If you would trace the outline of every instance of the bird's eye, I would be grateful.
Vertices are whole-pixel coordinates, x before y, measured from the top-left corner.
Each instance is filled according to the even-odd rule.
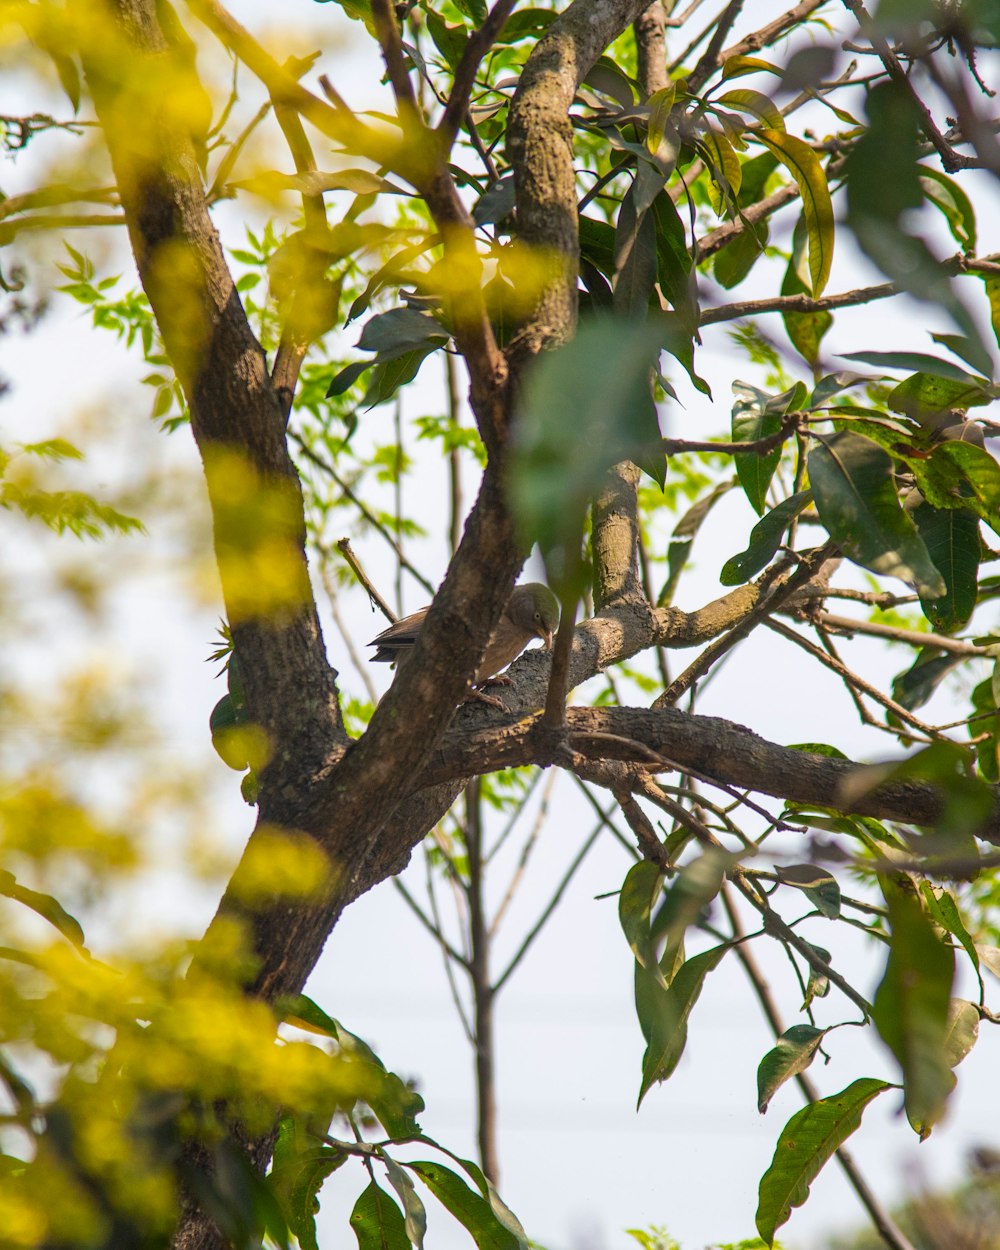
[[[534,617],[534,619],[539,620],[541,619],[541,615],[540,612],[535,612]]]

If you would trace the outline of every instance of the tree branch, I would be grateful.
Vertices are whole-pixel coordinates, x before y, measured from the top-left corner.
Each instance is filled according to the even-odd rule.
[[[906,824],[933,826],[945,808],[942,792],[931,784],[913,781],[886,782],[861,791],[856,781],[867,765],[790,749],[764,740],[745,727],[721,719],[694,715],[670,707],[661,710],[571,707],[566,714],[571,746],[583,761],[620,760],[649,768],[651,754],[661,757],[661,771],[690,769],[714,784],[755,791],[786,800]],[[450,778],[530,764],[545,764],[548,738],[538,732],[539,718],[514,715],[478,731],[462,727],[451,730],[416,784],[420,787],[443,784]],[[1000,789],[993,787],[995,806],[975,835],[1000,846]]]

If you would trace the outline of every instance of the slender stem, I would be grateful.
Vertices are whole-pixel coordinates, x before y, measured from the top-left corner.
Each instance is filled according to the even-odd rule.
[[[477,1135],[480,1161],[483,1171],[494,1185],[499,1185],[499,1167],[495,1078],[494,1004],[495,990],[490,980],[490,935],[485,910],[484,833],[482,823],[481,784],[477,777],[465,789],[465,827],[469,876],[467,894],[470,909],[469,920],[471,951],[470,975],[474,1001],[475,1068],[477,1100]]]
[[[520,963],[561,900],[572,879],[601,832],[606,826],[610,828],[610,813],[614,810],[612,806],[607,813],[600,812],[601,818],[586,839],[569,865],[547,904],[538,917],[535,923],[527,933],[505,969],[494,985],[494,995],[504,985]]]
[[[349,539],[343,538],[338,541],[336,545],[351,569],[368,594],[372,601],[386,617],[393,624],[398,618],[392,609],[383,598],[369,577],[352,549]]]

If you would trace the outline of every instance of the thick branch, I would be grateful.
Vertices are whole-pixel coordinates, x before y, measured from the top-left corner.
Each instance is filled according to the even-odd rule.
[[[650,751],[662,758],[664,771],[673,768],[690,769],[723,785],[769,794],[779,798],[907,824],[933,826],[944,809],[942,793],[930,784],[912,781],[889,782],[861,792],[856,782],[863,765],[791,749],[766,741],[744,727],[721,719],[694,715],[675,709],[569,708],[567,718],[571,747],[585,760],[617,759],[650,767]],[[448,778],[531,764],[546,764],[547,737],[536,732],[537,719],[512,718],[499,725],[471,733],[465,730],[450,732],[419,784],[441,784]],[[996,792],[995,808],[976,835],[1000,845],[1000,792]]]
[[[529,329],[517,346],[531,354],[548,342],[564,340],[574,329],[577,311],[577,279],[579,252],[576,183],[573,161],[573,137],[568,111],[582,79],[606,47],[646,9],[649,0],[621,0],[616,5],[603,0],[575,0],[553,23],[528,58],[511,105],[507,136],[507,154],[514,172],[517,193],[516,208],[519,236],[535,251],[544,276],[544,286]]]

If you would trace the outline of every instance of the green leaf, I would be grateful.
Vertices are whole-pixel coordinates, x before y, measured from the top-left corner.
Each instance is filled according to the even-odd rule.
[[[638,322],[598,315],[581,324],[573,340],[535,360],[526,379],[507,481],[513,511],[523,539],[539,542],[544,553],[578,545],[588,501],[601,488],[607,468],[625,458],[663,465],[659,428],[651,391],[651,371],[657,361],[664,333],[657,321]]]
[[[758,1109],[761,1114],[765,1113],[772,1098],[781,1085],[804,1070],[810,1065],[821,1042],[827,1031],[807,1024],[797,1024],[785,1031],[778,1040],[776,1046],[763,1057],[757,1071]]]
[[[719,580],[725,585],[732,586],[746,582],[767,566],[775,554],[790,523],[812,500],[812,491],[802,491],[779,503],[753,527],[746,550],[728,559],[722,569]]]
[[[981,380],[969,374],[966,381],[943,377],[920,371],[899,383],[890,393],[886,401],[888,407],[894,411],[902,413],[934,429],[953,423],[952,410],[985,405],[993,403],[992,389]]]
[[[456,1173],[436,1162],[413,1162],[406,1165],[423,1181],[442,1204],[468,1231],[480,1250],[518,1250],[519,1239],[498,1219],[489,1202],[471,1189]]]
[[[426,1227],[426,1211],[412,1181],[404,1168],[387,1155],[382,1155],[382,1161],[386,1168],[387,1177],[399,1196],[403,1206],[405,1230],[409,1241],[418,1250],[422,1250]]]
[[[651,211],[656,231],[657,277],[661,289],[683,325],[693,332],[698,323],[697,289],[691,256],[688,249],[686,231],[675,204],[669,194],[662,192],[653,200]]]
[[[353,362],[337,372],[331,380],[324,396],[330,398],[345,393],[358,379],[362,375],[376,363],[374,360]]]
[[[977,234],[975,213],[971,202],[965,192],[954,179],[932,167],[921,165],[917,167],[920,185],[927,200],[935,205],[945,217],[953,237],[966,253],[974,254],[977,246]]]
[[[833,876],[828,870],[809,864],[800,864],[784,867],[776,867],[775,872],[782,884],[801,890],[813,903],[821,914],[828,919],[835,919],[840,915],[841,905],[841,893],[839,885]]]
[[[711,178],[709,189],[714,210],[721,215],[728,207],[730,215],[734,212],[741,184],[742,171],[740,162],[732,143],[721,131],[707,129],[700,138],[699,146]]]
[[[892,461],[889,455],[868,438],[842,431],[817,443],[808,456],[808,472],[821,521],[847,558],[882,575],[895,576],[918,587],[926,596],[941,595],[947,590],[911,520],[899,505],[892,475]]]
[[[292,1116],[284,1116],[280,1122],[272,1169],[265,1180],[280,1206],[289,1229],[297,1239],[303,1250],[319,1250],[316,1236],[315,1219],[318,1207],[317,1194],[325,1180],[348,1160],[349,1155],[334,1147],[314,1145],[315,1139],[299,1131]],[[309,1143],[302,1149],[302,1141]]]
[[[761,121],[770,133],[780,133],[784,136],[785,124],[781,112],[770,97],[763,93],[749,89],[736,89],[725,93],[717,98],[717,103],[751,115]]]
[[[921,352],[893,351],[863,351],[852,353],[844,353],[842,358],[872,365],[879,368],[890,368],[916,372],[963,383],[967,386],[984,386],[988,384],[986,379],[971,375],[952,362]]]
[[[831,1156],[860,1125],[864,1110],[871,1101],[886,1089],[891,1088],[889,1083],[872,1078],[860,1078],[840,1093],[814,1102],[797,1113],[787,1122],[780,1135],[771,1164],[760,1181],[756,1226],[761,1237],[768,1247],[773,1245],[775,1233],[790,1217],[792,1208],[800,1206],[808,1199],[810,1186]]]
[[[933,886],[930,881],[924,880],[920,884],[921,893],[931,917],[937,924],[955,937],[969,956],[978,977],[979,974],[979,958],[973,938],[966,926],[954,897],[942,888]]]
[[[945,1059],[949,1067],[953,1069],[958,1066],[971,1050],[977,1041],[980,1021],[980,1014],[976,1005],[969,1001],[953,997],[949,1004],[945,1035]]]
[[[398,390],[415,378],[427,356],[438,349],[442,345],[438,345],[404,352],[391,360],[379,361],[378,357],[366,392],[360,405],[367,410],[386,402],[393,397]]]
[[[829,994],[830,988],[829,978],[810,963],[808,974],[808,979],[802,1008],[803,1012],[807,1010],[815,998],[824,998]],[[812,943],[806,943],[827,965],[831,964],[832,957],[829,951]]]
[[[994,274],[981,275],[989,306],[991,322],[995,337],[1000,345],[1000,275]]]
[[[613,305],[617,313],[638,319],[648,310],[657,274],[656,224],[652,215],[645,209],[638,213],[634,192],[636,188],[634,183],[620,205],[615,243],[616,268]]]
[[[650,932],[650,918],[653,905],[661,893],[664,877],[657,865],[647,860],[640,860],[629,869],[619,895],[619,919],[622,929],[638,963],[644,967],[655,968],[656,962],[652,947]]]
[[[358,1238],[359,1250],[409,1250],[410,1243],[406,1233],[404,1218],[395,1201],[372,1180],[358,1199],[350,1217],[350,1224]]]
[[[998,533],[1000,533],[1000,465],[984,448],[960,439],[948,439],[934,448],[929,464],[939,465],[944,462],[953,467],[963,482],[963,491],[951,506],[969,506]]]
[[[894,678],[891,689],[892,699],[908,710],[913,711],[927,703],[940,684],[956,667],[964,662],[964,657],[932,647],[920,648],[917,658],[909,669],[905,670]]]
[[[644,1057],[641,1086],[638,1101],[640,1105],[653,1084],[668,1079],[675,1069],[684,1051],[687,1037],[687,1021],[703,987],[705,978],[719,963],[729,948],[728,944],[723,944],[688,959],[675,975],[668,989],[658,995],[651,1023],[650,1039]]]
[[[941,1117],[954,1083],[945,1052],[947,1022],[954,969],[954,954],[938,937],[915,896],[892,880],[880,878],[889,911],[891,941],[886,969],[873,1001],[873,1019],[879,1034],[899,1062],[903,1077],[905,1107],[908,1119],[923,1141]]]
[[[733,441],[752,442],[777,434],[781,428],[781,416],[795,404],[805,398],[804,389],[797,387],[778,396],[772,396],[745,382],[737,380],[733,382],[732,387],[736,400],[732,410],[731,428]],[[760,516],[764,511],[767,490],[781,455],[781,447],[777,446],[772,451],[762,454],[747,452],[734,455],[737,475],[751,505]]]
[[[753,226],[748,226],[717,253],[713,265],[713,273],[716,280],[724,289],[730,290],[744,280],[758,259],[763,253],[769,238],[769,223],[765,220]]]
[[[402,307],[389,310],[370,319],[364,327],[357,345],[359,349],[378,353],[424,347],[429,343],[443,344],[449,337],[448,331],[432,316],[415,308]]]
[[[981,342],[963,335],[944,333],[932,333],[931,338],[936,342],[946,347],[980,374],[992,379],[994,371],[994,361]]]
[[[650,111],[647,132],[647,147],[652,155],[657,156],[665,137],[676,94],[676,84],[672,82],[652,93],[646,102]]]
[[[710,848],[681,869],[666,892],[663,904],[657,915],[657,936],[666,939],[668,947],[678,945],[683,939],[686,929],[697,921],[703,910],[719,894],[726,871],[738,857]]]
[[[833,315],[826,311],[808,313],[793,311],[782,312],[782,317],[786,332],[792,344],[810,366],[815,367],[819,358],[819,350],[822,340],[833,324]],[[807,252],[808,238],[806,218],[803,214],[797,221],[793,232],[792,253],[781,287],[781,295],[808,294],[810,285],[807,264]]]
[[[451,70],[456,69],[468,41],[468,31],[464,25],[447,23],[439,14],[427,8],[426,13],[427,29],[435,46]]]
[[[979,561],[981,548],[978,516],[962,508],[939,510],[924,502],[912,511],[911,516],[931,558],[944,580],[946,591],[941,597],[921,597],[921,605],[925,615],[938,632],[948,634],[966,625],[977,603]]]
[[[809,266],[812,298],[819,298],[827,283],[831,268],[834,248],[835,226],[832,202],[825,174],[816,154],[806,142],[776,129],[763,129],[755,135],[790,171],[798,186],[802,200],[809,245]]]

